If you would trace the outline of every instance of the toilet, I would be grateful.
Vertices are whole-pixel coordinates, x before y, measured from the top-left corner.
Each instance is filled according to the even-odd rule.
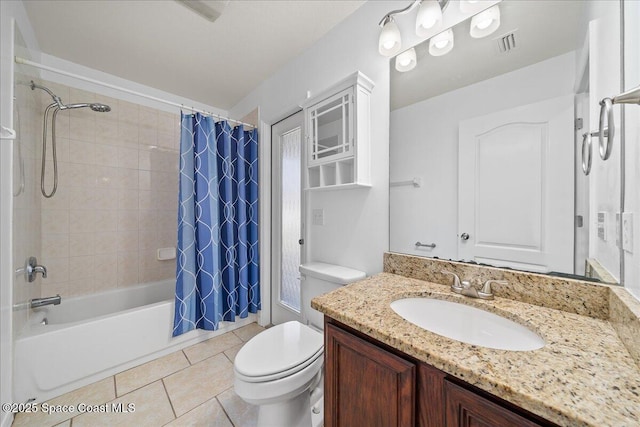
[[[301,306],[302,322],[292,321],[274,326],[260,333],[247,342],[236,355],[234,366],[235,379],[234,384],[236,394],[246,402],[259,406],[257,427],[320,427],[323,423],[323,379],[324,357],[323,314],[311,308],[310,303],[312,298],[366,277],[364,272],[331,264],[312,262],[300,266],[299,270],[302,275],[301,286]]]

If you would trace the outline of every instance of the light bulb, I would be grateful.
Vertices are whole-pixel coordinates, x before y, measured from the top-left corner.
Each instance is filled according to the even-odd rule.
[[[411,70],[415,68],[417,63],[416,52],[414,48],[410,48],[397,56],[395,62],[395,66],[396,70],[402,72],[406,72]]]
[[[489,18],[478,22],[476,25],[477,28],[481,30],[483,30],[487,28],[492,24],[493,20],[492,18]]]
[[[434,28],[441,23],[443,18],[442,14],[442,10],[437,0],[423,0],[420,4],[416,20],[416,25],[415,30],[417,35],[421,37],[425,37],[429,36],[430,29]]]
[[[454,40],[452,28],[447,30],[438,34],[430,39],[429,44],[429,53],[433,56],[441,56],[446,54],[452,50],[454,46]]]
[[[449,44],[449,40],[445,39],[441,39],[434,42],[434,44],[438,49],[442,49],[448,45]]]
[[[384,56],[394,56],[401,50],[401,37],[399,29],[393,18],[389,17],[385,23],[382,29],[379,40],[379,53]]]
[[[478,38],[486,37],[496,31],[500,25],[500,10],[498,4],[472,17],[471,21],[470,32],[471,37]]]

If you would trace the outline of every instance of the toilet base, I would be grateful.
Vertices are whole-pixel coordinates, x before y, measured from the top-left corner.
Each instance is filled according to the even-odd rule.
[[[283,401],[277,403],[260,405],[258,414],[257,427],[280,427],[284,426],[293,427],[312,427],[312,415],[310,401],[310,393],[306,391],[294,398]]]

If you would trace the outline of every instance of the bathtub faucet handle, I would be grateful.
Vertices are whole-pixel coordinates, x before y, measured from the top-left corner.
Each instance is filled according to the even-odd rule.
[[[47,270],[45,266],[37,264],[37,257],[29,257],[26,264],[25,269],[25,274],[29,283],[35,281],[37,273],[41,273],[43,278],[47,278]]]

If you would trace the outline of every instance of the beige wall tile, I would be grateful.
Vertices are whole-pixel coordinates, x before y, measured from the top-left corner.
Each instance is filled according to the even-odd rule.
[[[203,361],[167,377],[163,380],[170,399],[176,414],[178,417],[214,397],[218,394],[232,387],[234,378],[233,366],[223,354],[208,358]],[[210,381],[203,381],[202,378],[213,379]]]
[[[95,164],[98,165],[116,167],[118,166],[118,147],[110,145],[102,144],[95,144]]]
[[[114,254],[117,252],[118,244],[118,236],[112,232],[114,230],[109,230],[109,232],[97,232],[95,238],[95,254]],[[98,227],[102,230],[102,226]]]
[[[138,125],[118,121],[118,139],[125,145],[138,145]]]
[[[121,168],[138,169],[138,149],[134,148],[122,147],[117,148],[117,166]]]
[[[53,233],[69,233],[69,211],[65,210],[49,210],[47,211],[43,211],[42,214],[41,227],[44,232]]]
[[[88,255],[93,255],[95,252],[95,233],[91,232],[84,233],[71,233],[68,235],[69,239],[69,252],[68,256],[73,257]]]
[[[115,376],[117,395],[120,396],[130,392],[190,366],[182,351],[178,351],[168,355],[120,373]]]
[[[118,398],[109,403],[117,404],[122,403],[125,409],[129,403],[135,405],[135,411],[126,413],[120,412],[98,413],[86,413],[73,418],[72,423],[73,427],[116,426],[162,426],[174,419],[175,417],[163,386],[161,382],[159,381]]]
[[[42,256],[47,259],[52,258],[60,258],[69,257],[69,234],[63,233],[58,233],[54,234],[50,233],[42,233]]]
[[[95,282],[93,277],[87,277],[81,279],[73,280],[69,280],[67,288],[68,286],[67,292],[69,297],[80,296],[95,293]]]
[[[135,233],[138,229],[139,215],[139,211],[131,209],[131,210],[117,210],[118,220],[118,231],[121,232],[125,231]]]
[[[139,255],[137,251],[133,252],[118,252],[117,256],[118,256],[117,272],[118,276],[117,285],[119,287],[124,287],[134,285],[139,283],[138,264]]]
[[[118,168],[119,183],[118,188],[123,189],[138,189],[139,185],[138,182],[138,178],[139,170],[135,169]]]
[[[94,171],[96,178],[96,186],[103,188],[119,188],[119,173],[118,168],[114,167],[106,166],[95,166]]]
[[[212,427],[233,427],[232,423],[231,423],[217,399],[214,398],[200,405],[166,425],[165,427],[203,426]],[[245,427],[249,427],[249,424],[236,424]]]
[[[191,363],[194,364],[212,356],[219,354],[236,346],[242,344],[242,340],[241,340],[231,332],[218,336],[184,349],[184,352]]]
[[[47,267],[48,272],[46,282],[51,284],[56,283],[60,283],[69,281],[69,257],[59,258],[48,258],[42,257],[41,263]]]
[[[95,267],[95,262],[94,255],[89,255],[85,256],[71,256],[69,259],[69,264],[70,280],[84,279],[93,277],[95,273],[94,269]]]
[[[43,258],[53,260],[49,283],[69,295],[133,285],[145,280],[152,281],[169,278],[175,274],[175,260],[160,262],[154,258],[157,247],[176,245],[177,175],[178,153],[175,149],[179,135],[179,115],[173,114],[61,85],[51,84],[66,102],[101,102],[111,106],[111,112],[98,114],[87,108],[61,112],[57,119],[59,182],[57,194],[51,199],[41,199],[40,227],[49,237],[43,239]],[[96,273],[91,282],[85,281],[84,273],[73,273],[90,260]],[[40,164],[35,157],[33,161],[25,162],[30,174],[39,175]],[[48,189],[52,184],[51,149],[49,149],[46,176]],[[41,95],[42,103],[46,106],[52,101]],[[45,109],[38,100],[38,115]],[[33,149],[33,156],[38,156],[40,149]],[[39,138],[37,131],[31,138]]]
[[[93,211],[96,219],[96,232],[106,232],[108,231],[113,232],[117,231],[117,210],[104,210],[100,211]]]

